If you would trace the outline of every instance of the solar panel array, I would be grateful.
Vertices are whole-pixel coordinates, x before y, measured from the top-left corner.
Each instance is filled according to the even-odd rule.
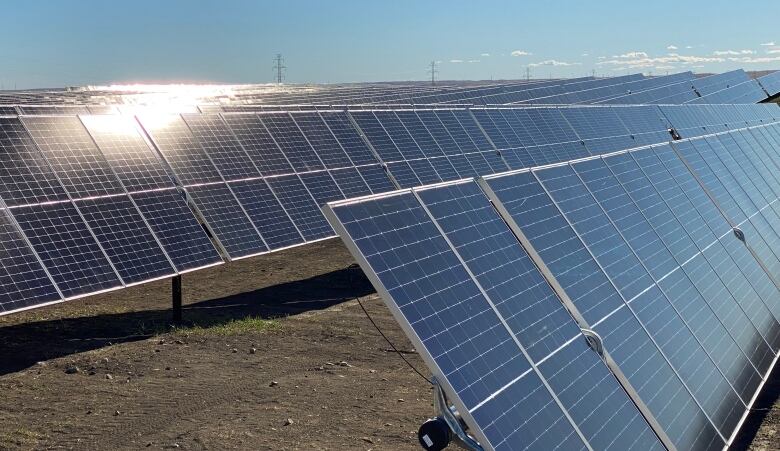
[[[339,110],[292,112],[52,116],[28,115],[0,118],[3,153],[0,162],[0,197],[9,228],[9,246],[26,251],[25,261],[33,266],[12,277],[29,277],[42,296],[33,296],[29,289],[10,284],[0,304],[6,312],[109,290],[335,236],[319,207],[327,202],[429,184],[503,172],[671,140],[670,125],[683,137],[776,121],[777,110],[768,105],[704,106],[685,106],[387,109],[351,111]]]
[[[162,98],[167,110],[177,105],[177,112],[196,112],[209,113],[255,111],[291,111],[330,108],[334,105],[350,105],[351,109],[367,106],[446,104],[450,105],[541,104],[585,104],[608,103],[638,104],[725,103],[754,103],[777,94],[780,88],[776,82],[780,72],[771,73],[753,82],[744,71],[739,70],[721,74],[697,77],[690,72],[651,77],[635,74],[605,78],[584,77],[571,79],[462,82],[446,81],[434,85],[418,82],[333,85],[235,85],[193,86],[190,91],[168,90],[163,86],[135,87],[91,87],[62,90],[9,91],[0,93],[0,114],[109,114],[121,111],[126,114],[133,114],[144,105],[159,105]]]
[[[731,444],[780,352],[780,125],[768,124],[713,131],[701,136],[521,170],[331,203],[324,211],[470,427],[470,431],[486,449],[722,449]],[[581,330],[594,330],[603,341],[603,357],[590,348]]]

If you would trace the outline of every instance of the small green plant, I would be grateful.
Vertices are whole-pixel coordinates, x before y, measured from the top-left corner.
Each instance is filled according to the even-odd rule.
[[[281,327],[281,323],[277,320],[259,318],[250,316],[245,318],[230,320],[226,322],[209,325],[202,325],[196,324],[192,326],[176,328],[174,332],[190,336],[200,336],[207,335],[226,336],[269,331],[270,330],[275,330]]]

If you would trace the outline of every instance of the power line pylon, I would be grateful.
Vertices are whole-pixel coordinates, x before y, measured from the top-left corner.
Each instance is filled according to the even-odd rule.
[[[284,64],[284,60],[281,53],[275,55],[273,68],[276,72],[277,83],[282,85],[284,72],[288,68]]]

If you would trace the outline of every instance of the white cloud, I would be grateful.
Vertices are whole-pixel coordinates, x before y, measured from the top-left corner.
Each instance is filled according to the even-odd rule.
[[[717,50],[719,51],[714,51],[713,54],[717,56],[732,55],[748,55],[755,54],[756,52],[752,50],[741,50],[737,51],[733,50],[727,50],[721,51]]]
[[[604,60],[608,58],[605,56],[598,56],[597,59],[602,60]]]
[[[774,50],[769,50],[765,52],[768,54],[776,54],[780,53],[780,49],[772,49]]]
[[[529,67],[550,66],[569,66],[582,65],[578,62],[567,62],[551,59],[549,60],[545,60],[540,62],[527,64]]]
[[[464,61],[460,59],[452,59],[448,61],[451,63],[463,63]]]
[[[584,53],[580,55],[583,57],[588,57],[589,55],[588,53]]]
[[[490,53],[481,53],[480,56],[483,57],[489,57],[491,56]]]
[[[471,59],[473,60],[468,60],[467,63],[478,63],[481,61],[478,59]]]
[[[629,52],[619,55],[613,55],[612,58],[622,58],[629,59],[642,58],[646,58],[649,56],[646,52],[636,51],[631,51],[633,52]]]
[[[769,41],[769,42],[759,44],[762,46],[774,46],[777,44],[773,41]]]
[[[511,56],[517,57],[524,56],[528,56],[532,55],[532,53],[522,50],[515,50],[511,52]]]
[[[660,65],[681,64],[686,65],[706,63],[714,63],[725,62],[726,58],[720,57],[698,56],[682,55],[675,53],[669,53],[665,56],[657,57],[641,56],[634,58],[616,58],[597,62],[597,65],[627,66],[629,68],[637,68],[652,67]]]
[[[727,58],[731,61],[734,62],[752,64],[756,64],[774,62],[780,61],[780,55],[775,57],[737,57]]]
[[[676,67],[671,65],[660,65],[653,67],[657,70],[672,70],[676,69]]]
[[[687,49],[691,49],[694,47],[690,45],[686,45],[685,48]]]
[[[678,50],[678,47],[674,45],[670,45],[665,48],[668,50]]]

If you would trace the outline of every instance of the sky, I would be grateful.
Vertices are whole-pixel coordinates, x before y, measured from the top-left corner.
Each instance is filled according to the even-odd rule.
[[[436,61],[439,79],[525,79],[527,69],[532,78],[615,75],[638,72],[661,74],[691,70],[695,72],[721,72],[738,68],[749,70],[780,69],[780,29],[777,24],[778,0],[729,1],[715,0],[656,0],[651,2],[624,0],[575,1],[357,0],[208,0],[40,0],[3,2],[0,35],[0,84],[4,89],[143,82],[265,83],[274,81],[273,56],[281,52],[286,63],[286,83],[325,83],[429,79],[430,61]]]

